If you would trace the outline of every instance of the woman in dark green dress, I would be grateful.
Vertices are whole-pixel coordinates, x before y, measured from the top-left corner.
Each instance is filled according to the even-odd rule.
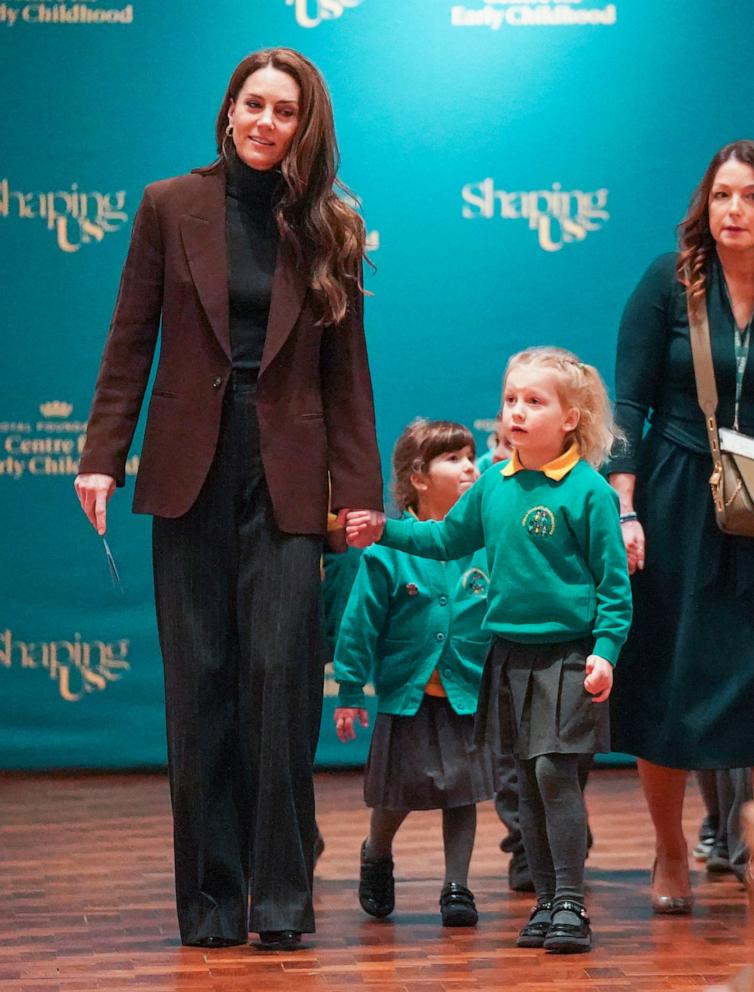
[[[610,464],[610,480],[620,496],[623,531],[634,589],[634,625],[620,663],[614,694],[614,748],[637,756],[641,781],[655,827],[657,842],[652,894],[653,910],[662,913],[688,913],[692,906],[686,845],[680,820],[688,769],[745,767],[754,764],[754,538],[726,536],[716,528],[708,482],[712,468],[703,415],[697,403],[685,297],[686,267],[692,294],[706,293],[719,404],[718,425],[732,426],[737,392],[740,397],[740,430],[754,436],[754,355],[745,362],[754,311],[754,141],[738,141],[718,151],[692,198],[688,214],[680,226],[680,253],[661,256],[650,266],[628,302],[620,328],[616,372],[617,417],[630,443]]]

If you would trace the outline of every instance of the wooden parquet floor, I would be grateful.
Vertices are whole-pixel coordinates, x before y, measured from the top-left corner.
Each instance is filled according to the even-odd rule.
[[[506,858],[497,847],[502,830],[490,803],[482,806],[471,880],[481,914],[478,929],[447,931],[440,926],[437,903],[442,875],[441,818],[434,812],[411,814],[396,842],[397,908],[391,922],[372,921],[360,911],[355,895],[358,851],[367,823],[359,773],[343,772],[318,775],[319,820],[327,845],[317,870],[318,933],[297,953],[263,953],[250,946],[213,951],[180,947],[177,937],[173,901],[169,796],[163,775],[0,775],[0,991],[5,992],[277,992],[283,990],[334,992],[476,992],[504,989],[520,992],[685,992],[724,982],[752,959],[745,893],[731,875],[710,881],[704,871],[695,870],[697,907],[692,918],[652,917],[647,900],[651,829],[633,770],[594,772],[588,794],[595,845],[588,863],[588,901],[596,936],[592,954],[560,957],[514,947],[514,935],[529,913],[532,896],[511,894],[507,889]],[[687,837],[694,838],[701,815],[701,802],[690,787],[686,813]]]

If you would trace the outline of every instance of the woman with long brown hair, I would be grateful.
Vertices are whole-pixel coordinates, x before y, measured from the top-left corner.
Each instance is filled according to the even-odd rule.
[[[316,67],[298,52],[280,47],[253,53],[232,74],[217,120],[218,158],[211,166],[148,186],[138,212],[96,388],[76,489],[83,508],[98,532],[105,533],[107,499],[124,481],[124,467],[161,329],[160,351],[134,497],[134,511],[152,514],[156,608],[165,675],[169,769],[174,818],[177,905],[182,943],[213,947],[245,942],[252,929],[267,949],[299,947],[301,932],[313,932],[312,884],[315,831],[312,769],[319,728],[322,688],[318,630],[319,562],[329,498],[334,511],[356,506],[381,510],[382,486],[363,326],[363,222],[337,192],[338,158],[329,93]]]
[[[680,252],[659,257],[650,267],[627,303],[620,329],[616,372],[617,416],[630,444],[612,460],[610,480],[620,496],[622,529],[633,579],[634,624],[621,660],[614,696],[614,747],[638,756],[640,777],[656,832],[656,858],[652,878],[652,906],[656,913],[688,913],[692,907],[686,844],[681,819],[687,770],[743,768],[754,762],[754,540],[726,535],[716,527],[708,483],[712,470],[704,417],[698,405],[689,334],[686,293],[707,306],[719,403],[717,415],[720,426],[731,426],[738,406],[740,431],[754,435],[754,360],[748,355],[754,305],[754,142],[742,139],[719,149],[694,193],[687,216],[680,226]]]

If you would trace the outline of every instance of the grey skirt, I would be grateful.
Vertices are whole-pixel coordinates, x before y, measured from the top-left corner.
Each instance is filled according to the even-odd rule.
[[[522,644],[495,637],[486,660],[476,718],[475,739],[480,746],[484,744],[501,753],[512,753],[523,761],[547,753],[593,754],[610,751],[609,703],[595,704],[583,685],[586,659],[594,646],[591,638],[551,644]]]
[[[493,752],[486,744],[474,745],[474,716],[457,714],[446,698],[425,695],[418,711],[412,716],[377,714],[364,779],[364,798],[368,807],[412,810],[453,808],[473,804],[491,798],[495,793]]]

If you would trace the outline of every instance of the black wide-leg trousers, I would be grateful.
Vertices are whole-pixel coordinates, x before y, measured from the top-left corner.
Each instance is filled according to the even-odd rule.
[[[323,676],[319,655],[319,565],[322,541],[319,536],[285,534],[276,527],[261,462],[253,383],[235,374],[225,402],[221,434],[213,464],[197,501],[183,517],[153,519],[153,555],[158,626],[164,663],[170,786],[173,810],[177,909],[182,943],[194,943],[212,935],[245,942],[249,931],[283,930],[314,932],[312,893],[315,823],[312,773],[321,715]]]

